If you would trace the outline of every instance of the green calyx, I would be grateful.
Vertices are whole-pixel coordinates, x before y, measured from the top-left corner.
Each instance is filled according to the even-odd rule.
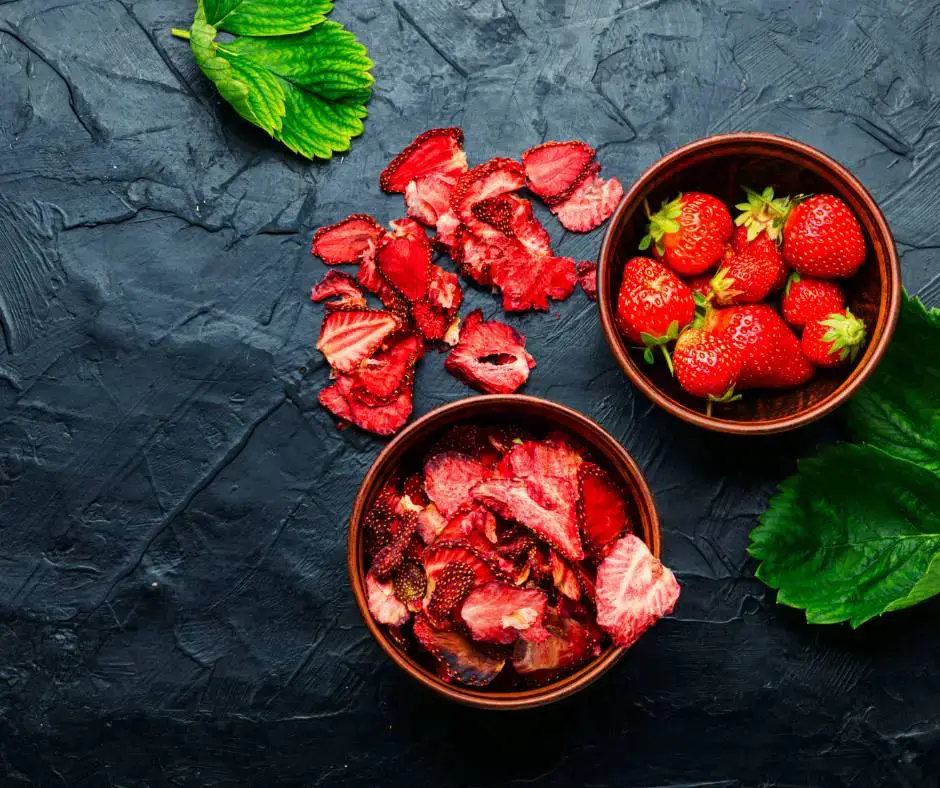
[[[678,321],[672,321],[664,334],[658,337],[645,332],[640,335],[643,345],[644,352],[643,357],[645,362],[651,365],[655,362],[655,351],[659,349],[666,361],[670,374],[674,376],[674,369],[671,357],[667,345],[678,338],[679,334],[679,325]]]
[[[789,296],[791,287],[794,284],[800,281],[801,279],[800,275],[794,270],[790,275],[787,281],[784,291],[785,296]]]
[[[834,313],[825,319],[818,322],[829,329],[823,336],[822,340],[830,345],[828,353],[833,354],[838,353],[840,360],[850,359],[854,361],[866,338],[866,330],[864,322],[852,314],[848,308],[842,313]]]
[[[742,212],[735,220],[736,226],[745,226],[747,230],[747,241],[752,241],[762,232],[766,232],[771,239],[776,241],[780,239],[782,230],[793,204],[793,199],[789,197],[775,197],[773,187],[769,186],[759,193],[747,187],[742,187],[746,194],[746,202],[739,203],[735,207]]]
[[[742,395],[739,393],[735,393],[734,386],[731,386],[725,393],[720,396],[709,395],[707,399],[706,410],[706,415],[711,416],[712,414],[712,408],[714,404],[728,403],[742,399]]]
[[[681,228],[678,221],[682,212],[682,196],[681,194],[673,200],[663,202],[660,210],[654,214],[650,208],[648,202],[644,201],[646,214],[650,221],[647,228],[647,234],[640,240],[639,249],[644,251],[654,245],[658,255],[663,255],[664,251],[662,240],[666,234],[678,232]]]
[[[728,274],[729,269],[726,267],[719,270],[712,279],[710,283],[712,295],[719,304],[726,305],[730,303],[735,296],[741,295],[744,291],[733,287],[736,281],[735,277],[730,277]]]

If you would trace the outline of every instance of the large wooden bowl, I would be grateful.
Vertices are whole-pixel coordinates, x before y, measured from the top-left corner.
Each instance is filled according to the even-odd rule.
[[[660,555],[660,526],[651,491],[636,463],[621,445],[597,424],[579,413],[556,403],[525,395],[494,395],[473,397],[444,405],[411,424],[385,447],[366,474],[355,500],[349,523],[347,554],[350,583],[357,603],[368,628],[384,652],[409,675],[443,697],[476,707],[508,710],[540,706],[571,695],[596,680],[622,657],[625,649],[610,646],[600,656],[577,671],[549,685],[521,691],[500,691],[472,688],[443,682],[419,654],[409,653],[390,639],[382,627],[375,622],[368,608],[364,584],[367,567],[364,560],[363,520],[382,488],[396,470],[421,458],[447,428],[460,423],[492,424],[502,422],[535,428],[541,431],[561,430],[570,434],[591,450],[596,461],[621,482],[628,495],[634,532],[643,539],[655,557]]]
[[[604,334],[616,360],[636,387],[662,408],[689,422],[719,432],[746,434],[770,434],[797,428],[820,418],[847,400],[872,373],[886,350],[895,327],[901,300],[901,278],[895,243],[884,216],[867,190],[848,170],[818,150],[795,140],[763,133],[736,133],[709,137],[687,145],[663,157],[643,173],[628,192],[612,218],[600,252],[598,275],[598,302]],[[866,321],[869,342],[853,367],[837,370],[820,370],[814,379],[800,388],[783,391],[747,391],[737,402],[715,406],[712,416],[705,415],[704,402],[685,393],[662,365],[648,366],[621,334],[615,324],[616,302],[625,262],[636,254],[647,224],[643,201],[656,208],[666,199],[688,191],[705,191],[731,205],[743,201],[742,185],[759,190],[773,184],[777,194],[832,193],[844,200],[858,217],[867,245],[867,258],[859,274],[843,283],[851,310]]]

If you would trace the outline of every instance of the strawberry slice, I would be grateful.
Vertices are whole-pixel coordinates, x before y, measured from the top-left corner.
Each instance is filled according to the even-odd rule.
[[[320,228],[314,235],[310,251],[330,265],[359,262],[370,245],[376,246],[386,230],[373,218],[365,214],[354,214],[333,225]]]
[[[517,673],[534,679],[551,680],[561,671],[573,670],[601,653],[601,634],[592,628],[569,617],[560,616],[557,612],[547,610],[537,638],[527,637],[517,640],[512,655],[512,663]]]
[[[525,151],[522,156],[523,167],[525,171],[527,188],[549,204],[563,200],[584,176],[585,171],[595,162],[596,151],[584,142],[572,140],[565,142],[547,142]]]
[[[581,451],[565,438],[550,438],[545,440],[525,440],[515,445],[498,466],[496,475],[506,478],[540,479],[558,477],[577,490],[580,468],[584,461]]]
[[[574,601],[580,600],[581,594],[581,587],[576,573],[553,549],[550,553],[550,563],[553,582],[556,589],[564,596]]]
[[[427,295],[428,303],[446,312],[453,316],[462,304],[464,295],[457,275],[434,264],[430,272]]]
[[[442,213],[437,220],[436,225],[436,229],[437,233],[434,239],[435,244],[446,251],[450,252],[456,244],[458,232],[462,226],[460,219],[450,207],[446,212]]]
[[[475,204],[483,200],[518,190],[524,185],[525,179],[522,167],[517,161],[505,158],[494,158],[469,170],[461,176],[451,196],[451,207],[461,221],[468,222],[472,217],[472,209]]]
[[[623,197],[623,187],[618,178],[612,178],[606,181],[592,173],[580,183],[564,201],[550,208],[564,228],[574,232],[587,232],[599,226],[611,216]]]
[[[503,259],[499,265],[492,273],[492,282],[502,290],[503,307],[505,311],[549,310],[549,299],[564,300],[570,296],[577,284],[575,262],[572,258],[547,256],[539,257],[527,255]]]
[[[391,541],[377,553],[370,567],[370,572],[379,580],[383,582],[387,580],[398,567],[404,557],[405,552],[417,529],[415,514],[399,519],[399,526]]]
[[[423,567],[418,561],[406,557],[399,566],[392,578],[393,591],[398,600],[407,606],[410,612],[417,612],[421,610],[422,601],[426,591],[426,577]]]
[[[326,309],[330,311],[337,309],[349,310],[363,308],[367,306],[366,300],[355,279],[347,273],[336,270],[329,270],[323,280],[311,289],[311,300],[317,303],[327,301]],[[327,299],[336,299],[331,302]]]
[[[491,237],[483,237],[469,228],[462,228],[456,238],[453,259],[464,275],[484,287],[492,284],[494,272],[499,271],[509,261],[517,260],[523,265],[527,264],[531,258],[517,241],[495,231]]]
[[[418,615],[415,619],[413,630],[416,639],[437,661],[445,677],[449,680],[455,680],[467,685],[481,687],[489,684],[499,675],[505,664],[505,657],[497,652],[490,652],[482,649],[465,636],[456,631],[436,629],[426,616]]]
[[[396,627],[403,625],[410,618],[411,614],[405,604],[396,597],[393,583],[379,581],[371,571],[366,576],[365,581],[368,609],[378,623]]]
[[[597,290],[596,275],[597,277],[596,263],[592,261],[583,261],[577,263],[576,267],[578,280],[586,295],[592,300],[596,301],[597,297]]]
[[[373,244],[364,254],[358,270],[357,281],[365,290],[377,296],[387,309],[400,315],[407,314],[407,303],[404,299],[387,281],[379,271],[376,262],[377,248]]]
[[[387,337],[402,327],[402,322],[397,316],[385,311],[365,309],[346,311],[335,311],[327,315],[323,321],[317,347],[333,368],[340,372],[349,372],[356,368],[362,361],[372,355]]]
[[[449,209],[451,196],[459,178],[457,174],[451,175],[441,172],[433,172],[409,182],[405,190],[405,202],[409,216],[431,227],[436,227],[439,220]]]
[[[680,587],[672,572],[651,554],[644,542],[633,534],[628,534],[615,543],[598,568],[596,589],[597,599],[597,622],[619,646],[629,647],[651,626],[663,616],[671,613],[680,594]]]
[[[513,393],[528,380],[530,370],[536,366],[535,360],[525,351],[525,339],[511,327],[498,321],[484,321],[481,310],[474,310],[465,319],[458,343],[445,361],[445,368],[456,377],[486,393]]]
[[[428,596],[433,592],[433,588],[437,581],[438,576],[449,563],[459,563],[469,566],[473,574],[472,588],[495,578],[497,574],[494,568],[479,552],[462,541],[452,541],[438,539],[424,550],[423,561],[429,585]]]
[[[395,398],[386,404],[368,405],[355,396],[356,384],[353,376],[341,375],[333,385],[321,391],[319,397],[320,404],[340,419],[347,421],[366,431],[385,436],[394,434],[406,423],[413,409],[413,385],[409,383],[403,386]]]
[[[388,342],[388,346],[370,358],[363,361],[354,373],[356,386],[379,400],[391,398],[396,395],[404,384],[408,383],[410,374],[423,354],[423,342],[412,333],[401,333]]]
[[[451,319],[446,312],[425,301],[420,301],[412,306],[412,318],[420,334],[429,342],[440,341],[444,339],[451,323]]]
[[[530,202],[513,194],[504,194],[475,203],[471,209],[475,219],[489,225],[503,234],[516,240],[530,253],[539,256],[552,255],[550,235],[535,216]]]
[[[407,234],[392,238],[378,252],[376,260],[378,269],[392,287],[411,303],[422,300],[427,293],[432,263],[432,250],[428,240],[422,230],[420,237]]]
[[[462,147],[464,137],[461,129],[452,127],[432,129],[421,134],[396,156],[380,175],[380,186],[383,191],[390,193],[400,193],[405,192],[409,182],[432,173],[438,173],[452,176],[459,175],[467,170],[467,159]]]
[[[524,589],[505,582],[495,580],[473,590],[463,602],[460,615],[474,639],[509,645],[518,639],[521,633],[540,625],[549,599],[544,592],[533,589]]]
[[[450,619],[454,612],[473,588],[475,577],[473,569],[467,564],[460,561],[452,561],[447,564],[437,573],[432,590],[428,596],[425,608],[429,619],[433,622],[442,624]]]
[[[440,512],[434,503],[429,503],[417,516],[417,527],[420,538],[427,544],[431,543],[442,534],[448,525],[448,521]]]
[[[466,540],[474,534],[481,534],[488,542],[497,543],[496,532],[497,525],[494,515],[487,509],[480,507],[473,507],[465,511],[461,511],[448,521],[439,535],[442,540],[457,541]]]
[[[585,545],[589,552],[598,557],[603,557],[612,544],[626,533],[630,527],[626,500],[624,494],[614,482],[608,473],[593,463],[585,463],[580,467],[579,484],[578,519]]]
[[[436,454],[425,463],[424,468],[426,492],[431,501],[435,503],[442,514],[448,519],[452,518],[465,503],[469,502],[471,488],[490,476],[490,470],[477,460],[463,453],[451,451]]]

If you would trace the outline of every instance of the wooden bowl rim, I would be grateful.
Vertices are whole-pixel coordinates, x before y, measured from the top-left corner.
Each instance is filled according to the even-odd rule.
[[[635,386],[656,404],[682,420],[710,430],[729,434],[752,435],[774,434],[798,428],[823,417],[844,403],[865,381],[877,366],[887,349],[896,326],[901,302],[901,273],[895,242],[883,212],[863,184],[845,167],[818,149],[792,138],[761,132],[742,132],[713,135],[688,143],[663,156],[644,171],[624,196],[610,221],[601,247],[598,264],[597,301],[605,339],[619,365]],[[869,346],[861,360],[839,387],[822,400],[798,412],[782,417],[757,421],[738,421],[707,416],[669,397],[644,374],[624,346],[614,320],[608,272],[615,256],[614,237],[625,215],[663,171],[675,162],[706,149],[737,146],[743,143],[754,143],[775,149],[800,153],[831,173],[857,195],[875,221],[878,240],[886,249],[888,276],[891,283],[889,301],[885,304],[883,287],[879,321],[881,332],[877,342]]]
[[[493,710],[516,710],[541,706],[563,699],[588,686],[609,670],[626,652],[622,647],[610,646],[600,656],[577,671],[554,683],[530,690],[494,693],[447,684],[413,660],[390,641],[369,612],[363,581],[364,573],[360,552],[361,526],[367,502],[373,497],[388,465],[413,448],[410,444],[416,435],[433,430],[446,420],[455,423],[447,418],[465,411],[467,419],[478,418],[490,409],[520,408],[524,417],[561,415],[581,425],[591,437],[577,436],[602,456],[601,444],[622,463],[629,473],[632,486],[640,494],[635,504],[640,516],[643,537],[656,558],[661,555],[661,528],[651,489],[635,460],[617,440],[593,420],[573,409],[552,401],[527,394],[473,396],[442,405],[413,422],[384,447],[371,465],[358,490],[349,520],[347,544],[347,563],[350,583],[360,612],[371,634],[389,657],[410,676],[440,695],[466,705]]]

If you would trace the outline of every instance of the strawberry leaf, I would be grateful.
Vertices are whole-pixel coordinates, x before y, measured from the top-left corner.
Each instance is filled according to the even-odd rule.
[[[332,0],[202,0],[206,23],[218,29],[237,35],[266,36],[277,36],[302,32],[323,21],[333,8]]]

